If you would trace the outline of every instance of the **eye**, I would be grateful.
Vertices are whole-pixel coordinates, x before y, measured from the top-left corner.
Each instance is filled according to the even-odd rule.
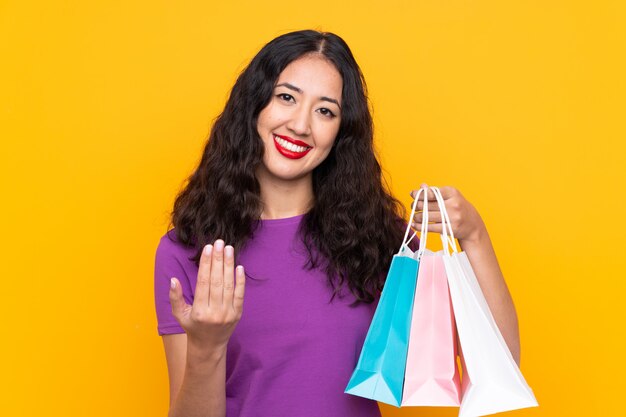
[[[287,101],[291,101],[292,98],[293,100],[293,96],[289,94],[285,93],[280,93],[276,95],[278,97],[282,100]]]
[[[321,108],[320,111],[321,114],[328,117],[332,119],[333,118],[337,116],[329,109],[327,108]]]

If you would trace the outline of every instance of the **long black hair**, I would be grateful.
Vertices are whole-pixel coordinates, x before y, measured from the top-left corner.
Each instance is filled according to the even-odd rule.
[[[219,237],[239,250],[253,234],[261,215],[260,185],[254,173],[263,159],[264,146],[257,130],[257,119],[260,112],[270,101],[279,75],[289,63],[307,54],[318,54],[333,63],[343,79],[341,121],[338,133],[329,155],[312,173],[314,205],[302,220],[300,232],[309,255],[308,268],[325,268],[334,296],[346,283],[358,301],[372,302],[381,289],[392,257],[402,241],[404,208],[390,193],[385,183],[373,146],[373,123],[368,104],[366,84],[361,71],[345,41],[334,33],[304,30],[281,35],[265,45],[237,78],[224,109],[214,122],[199,165],[175,200],[170,225],[174,224],[177,239],[187,245],[193,245],[197,250],[193,260],[198,264],[203,246]]]

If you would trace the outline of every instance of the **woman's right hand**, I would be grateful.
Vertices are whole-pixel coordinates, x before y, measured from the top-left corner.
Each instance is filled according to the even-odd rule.
[[[213,244],[204,247],[200,260],[193,306],[186,304],[184,300],[180,283],[177,278],[171,278],[171,286],[169,294],[173,315],[187,334],[187,342],[188,348],[193,348],[197,352],[212,355],[216,352],[225,352],[228,341],[242,314],[245,285],[245,275],[243,266],[234,267],[234,250],[232,246],[224,246],[224,240],[218,239]]]

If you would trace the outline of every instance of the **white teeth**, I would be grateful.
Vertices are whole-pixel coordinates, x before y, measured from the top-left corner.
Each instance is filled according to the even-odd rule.
[[[299,146],[285,140],[279,137],[275,136],[274,135],[275,140],[279,143],[279,145],[293,152],[297,152],[300,153],[305,151],[309,148],[307,147]]]

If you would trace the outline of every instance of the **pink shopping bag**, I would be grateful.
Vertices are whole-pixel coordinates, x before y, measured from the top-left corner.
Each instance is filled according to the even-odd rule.
[[[402,401],[402,406],[460,406],[460,378],[456,361],[457,353],[457,337],[454,317],[443,258],[443,251],[433,252],[424,248],[422,250],[414,299]],[[425,245],[427,236],[428,212],[426,199],[424,206],[422,228],[420,243]]]
[[[460,406],[460,379],[456,361],[457,351],[456,329],[442,254],[426,251],[421,258],[413,308],[402,404],[404,406]]]

